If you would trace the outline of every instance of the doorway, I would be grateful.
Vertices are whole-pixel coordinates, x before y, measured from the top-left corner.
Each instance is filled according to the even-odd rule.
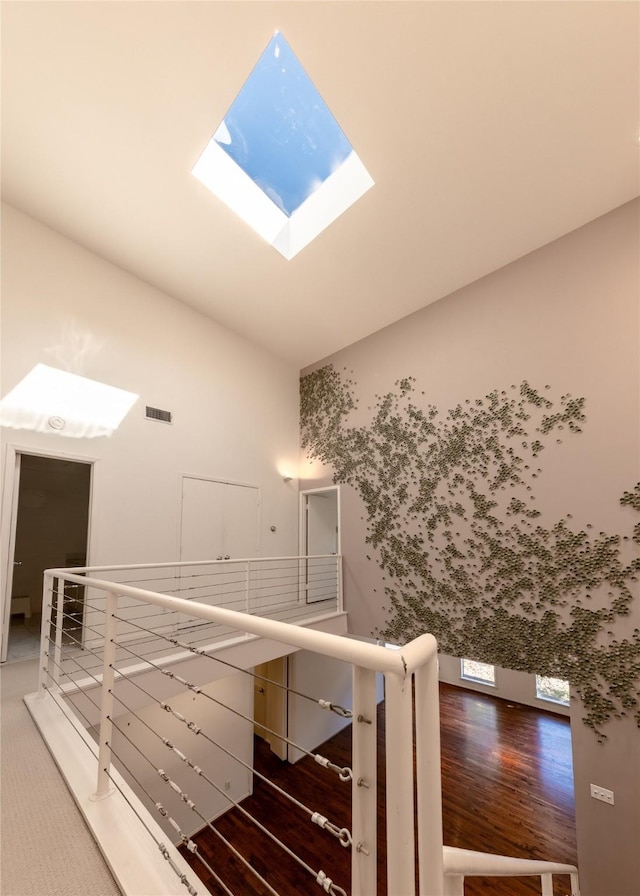
[[[287,735],[287,702],[288,656],[283,656],[264,663],[254,666],[254,735],[267,743],[271,751],[282,760],[287,760],[287,743],[278,734]]]
[[[336,555],[341,554],[340,509],[340,494],[338,485],[337,486],[300,491],[300,554],[306,556],[305,595],[306,604],[325,600],[336,593],[338,586],[335,576],[327,583],[327,560],[312,559],[317,556]]]
[[[310,490],[301,491],[301,552],[306,555],[331,554],[340,554],[340,537],[339,490],[336,486]]]
[[[44,569],[87,565],[87,554],[92,468],[92,463],[16,451],[13,485],[13,497],[10,515],[10,535],[4,604],[1,661],[5,662],[30,658],[39,654],[42,608],[42,585]],[[69,584],[65,590],[65,620],[74,640],[82,641],[83,609],[83,588]]]

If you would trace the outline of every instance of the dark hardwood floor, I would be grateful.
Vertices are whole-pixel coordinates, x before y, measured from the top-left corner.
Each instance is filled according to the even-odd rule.
[[[444,844],[492,853],[576,863],[576,852],[570,726],[566,718],[448,685],[440,685]],[[333,837],[308,821],[304,813],[259,779],[254,778],[254,794],[242,803],[244,808],[274,832],[315,871],[322,870],[336,883],[350,893],[350,849],[342,848]],[[350,784],[342,784],[308,756],[293,767],[277,759],[262,741],[256,740],[255,767],[312,809],[319,811],[340,826],[350,827]],[[215,821],[215,827],[240,851],[279,894],[291,896],[324,892],[312,876],[252,825],[235,809]],[[261,896],[269,892],[231,853],[209,829],[195,837],[201,854],[236,896]],[[540,893],[539,878],[466,879],[465,896],[532,896]],[[386,896],[386,872],[384,794],[384,703],[378,710],[379,839],[378,856],[378,892],[372,896]],[[351,764],[351,726],[318,749],[339,766]],[[214,896],[224,893],[197,858],[186,855]],[[556,878],[555,896],[570,892],[568,878]]]

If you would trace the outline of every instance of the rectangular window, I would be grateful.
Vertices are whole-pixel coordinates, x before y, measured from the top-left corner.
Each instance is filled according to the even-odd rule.
[[[471,660],[466,658],[461,658],[461,678],[467,680],[489,685],[495,685],[495,668],[493,665]]]
[[[558,678],[536,675],[536,694],[537,698],[569,706],[569,682]]]

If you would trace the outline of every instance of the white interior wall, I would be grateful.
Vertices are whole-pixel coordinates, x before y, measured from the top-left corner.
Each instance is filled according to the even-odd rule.
[[[289,687],[316,700],[323,699],[348,709],[352,709],[352,668],[350,664],[310,652],[301,650],[289,657]],[[328,739],[350,724],[351,720],[324,709],[304,698],[289,692],[288,709],[288,730],[290,740],[307,750],[313,751]],[[288,761],[294,763],[299,761],[305,754],[290,745],[288,751]],[[380,702],[384,696],[383,676],[378,673],[376,701]]]
[[[95,565],[172,560],[178,556],[180,476],[187,472],[261,487],[260,533],[263,556],[297,554],[297,485],[282,482],[282,465],[295,465],[298,452],[298,371],[207,318],[5,204],[2,231],[2,395],[8,393],[38,362],[58,367],[140,394],[139,400],[112,438],[79,439],[7,429],[1,430],[3,483],[2,558],[7,569],[13,449],[95,459],[88,562]],[[145,404],[172,411],[172,426],[145,420]]]

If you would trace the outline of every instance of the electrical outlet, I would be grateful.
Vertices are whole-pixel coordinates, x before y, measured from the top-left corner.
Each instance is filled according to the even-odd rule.
[[[231,782],[227,780],[227,781],[224,782],[224,790],[227,792],[229,792],[231,788]]]
[[[590,792],[592,797],[612,805],[614,804],[614,795],[613,791],[591,784],[590,787]]]

